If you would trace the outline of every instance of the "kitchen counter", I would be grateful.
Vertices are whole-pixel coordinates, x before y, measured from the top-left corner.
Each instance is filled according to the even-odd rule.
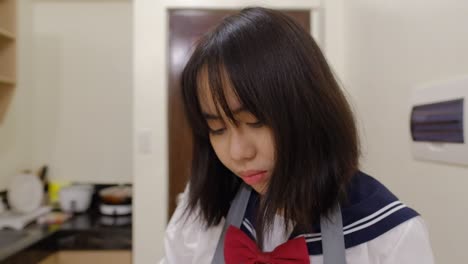
[[[90,212],[76,215],[66,222],[60,225],[42,226],[33,224],[21,231],[5,230],[0,230],[0,263],[10,264],[14,263],[29,264],[35,263],[60,250],[131,250],[132,244],[132,235],[131,216],[109,217]]]

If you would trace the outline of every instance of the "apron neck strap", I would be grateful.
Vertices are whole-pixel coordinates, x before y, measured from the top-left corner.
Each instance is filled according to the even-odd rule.
[[[212,264],[224,264],[224,242],[227,228],[232,225],[238,228],[241,226],[248,203],[251,193],[251,187],[246,185],[247,184],[242,183],[237,193],[232,202],[226,218],[220,238],[217,245],[213,259]]]
[[[322,246],[323,252],[324,264],[346,264],[345,255],[345,246],[344,239],[342,217],[340,205],[336,204],[332,211],[329,218],[327,217],[321,217],[320,222],[322,238]]]
[[[334,208],[329,218],[321,217],[320,223],[321,227],[323,253],[324,259],[324,264],[346,264],[345,255],[345,248],[341,210],[338,203]],[[238,228],[241,226],[247,206],[252,190],[250,187],[242,183],[237,193],[232,202],[226,218],[220,238],[217,245],[213,259],[212,264],[224,264],[224,241],[227,228],[232,225]]]

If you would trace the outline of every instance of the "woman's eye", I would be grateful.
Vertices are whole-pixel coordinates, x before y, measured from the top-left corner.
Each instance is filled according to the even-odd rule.
[[[251,127],[255,128],[259,128],[263,126],[263,123],[260,121],[256,121],[258,122],[248,123],[246,124],[249,125]]]
[[[220,128],[222,129],[218,129],[212,130],[214,129],[209,129],[210,133],[210,134],[215,135],[219,135],[223,134],[226,129],[224,128]]]

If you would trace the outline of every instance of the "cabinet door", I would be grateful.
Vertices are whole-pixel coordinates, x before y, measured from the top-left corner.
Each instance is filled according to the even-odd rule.
[[[59,254],[55,253],[49,256],[45,259],[39,262],[38,264],[58,264],[57,259],[57,255]]]
[[[123,250],[101,251],[95,250],[97,251],[60,251],[50,256],[39,263],[40,264],[80,264],[101,263],[124,264],[132,264],[132,255],[130,250]]]

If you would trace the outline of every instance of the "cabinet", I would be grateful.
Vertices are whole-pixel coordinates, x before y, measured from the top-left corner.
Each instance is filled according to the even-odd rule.
[[[11,101],[16,83],[16,43],[17,45],[16,36],[16,0],[0,0],[0,124],[1,124],[6,114],[9,105]]]
[[[107,251],[93,250],[88,251],[60,251],[48,257],[40,262],[38,264],[78,264],[101,263],[124,264],[131,264],[132,260],[131,261],[132,255],[130,250],[111,250]]]

